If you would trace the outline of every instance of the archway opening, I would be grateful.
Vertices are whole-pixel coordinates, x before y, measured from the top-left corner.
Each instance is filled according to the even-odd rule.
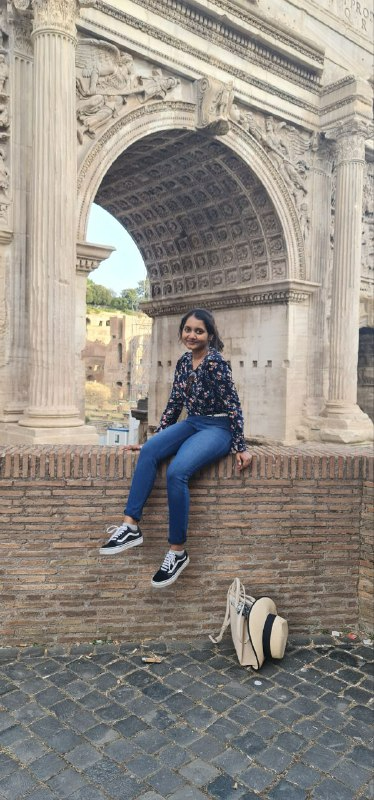
[[[287,255],[282,227],[271,199],[258,178],[246,163],[235,154],[221,141],[196,132],[173,130],[147,136],[133,144],[116,159],[107,172],[98,190],[95,201],[120,221],[139,247],[147,269],[153,298],[175,297],[198,292],[208,297],[217,292],[226,292],[246,286],[278,281],[287,277]]]

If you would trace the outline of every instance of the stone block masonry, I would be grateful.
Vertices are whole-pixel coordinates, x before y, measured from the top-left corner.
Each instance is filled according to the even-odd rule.
[[[166,464],[161,468],[142,520],[145,545],[114,557],[99,557],[99,547],[106,537],[106,526],[121,523],[124,502],[137,456],[120,448],[48,446],[4,448],[0,455],[0,636],[3,645],[67,643],[110,639],[123,641],[205,635],[218,630],[224,616],[227,587],[237,574],[252,595],[270,594],[282,615],[288,618],[292,632],[308,634],[325,630],[369,629],[373,618],[373,458],[371,449],[334,446],[267,447],[254,446],[252,470],[238,476],[232,455],[198,474],[191,481],[191,505],[188,549],[192,563],[177,583],[163,592],[154,592],[149,582],[167,547]]]

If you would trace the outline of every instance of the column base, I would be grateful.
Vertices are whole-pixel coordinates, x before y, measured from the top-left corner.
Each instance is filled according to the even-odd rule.
[[[361,444],[373,442],[374,436],[374,426],[370,418],[356,405],[349,405],[332,401],[327,403],[323,411],[317,416],[306,417],[297,431],[297,439],[307,441],[320,441],[344,444]]]
[[[82,445],[99,444],[99,436],[94,426],[83,425],[76,427],[64,427],[54,428],[30,427],[18,424],[4,423],[0,425],[0,443],[3,445],[36,445],[53,444],[60,445],[65,444]]]

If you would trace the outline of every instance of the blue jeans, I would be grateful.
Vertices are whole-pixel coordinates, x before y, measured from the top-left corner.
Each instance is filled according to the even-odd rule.
[[[189,497],[188,480],[195,472],[206,465],[227,455],[231,449],[232,439],[228,417],[191,416],[158,432],[142,446],[133,479],[124,513],[139,521],[146,501],[153,487],[159,463],[170,456],[175,456],[167,470],[167,487],[169,511],[169,536],[168,540],[171,545],[182,544],[186,542],[189,510]]]

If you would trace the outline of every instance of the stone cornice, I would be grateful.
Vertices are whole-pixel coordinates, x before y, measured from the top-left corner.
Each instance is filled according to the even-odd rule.
[[[170,299],[166,298],[147,301],[141,303],[141,310],[152,317],[185,313],[188,309],[196,305],[197,299],[200,306],[210,309],[221,309],[280,304],[298,304],[307,302],[310,295],[318,288],[319,284],[303,281],[285,280],[283,281],[242,288],[231,291],[216,292],[214,295],[201,293],[195,294],[184,294],[183,297]]]
[[[76,273],[82,275],[87,276],[92,271],[99,267],[102,261],[104,261],[109,258],[111,254],[116,248],[108,246],[92,244],[87,242],[77,242],[77,252]]]
[[[320,50],[289,34],[285,34],[283,30],[279,32],[267,21],[252,16],[250,21],[254,30],[250,31],[221,15],[215,19],[210,12],[203,12],[197,7],[179,0],[142,0],[142,6],[165,18],[174,20],[185,29],[213,42],[245,59],[315,92],[319,90],[320,73],[323,67],[323,56]],[[113,17],[132,27],[140,28],[153,37],[165,40],[165,35],[156,27],[144,22],[124,11],[112,7],[102,0],[97,0],[96,8],[105,15]],[[283,48],[277,48],[277,42],[282,41],[292,52],[286,55]],[[178,40],[169,36],[170,44],[175,47],[180,47]],[[198,50],[194,53],[200,58],[204,57],[203,52]],[[265,33],[273,39],[270,43],[266,41]],[[188,45],[188,53],[195,50]],[[208,61],[212,64],[212,57],[208,55]]]

